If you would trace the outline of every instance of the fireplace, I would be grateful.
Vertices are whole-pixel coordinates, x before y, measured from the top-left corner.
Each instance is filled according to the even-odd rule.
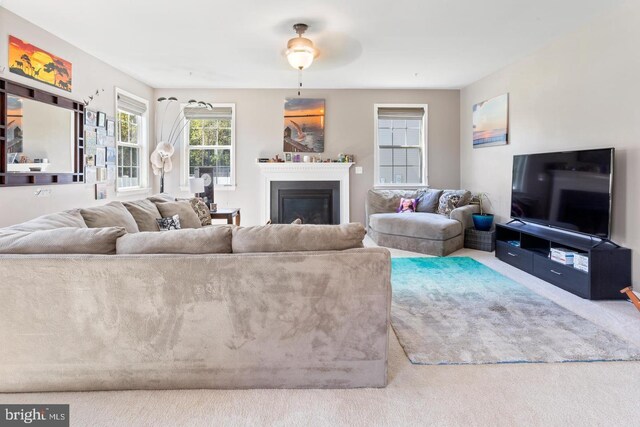
[[[299,218],[305,224],[340,224],[340,181],[270,181],[271,191],[270,216],[272,223],[279,223],[288,224]]]

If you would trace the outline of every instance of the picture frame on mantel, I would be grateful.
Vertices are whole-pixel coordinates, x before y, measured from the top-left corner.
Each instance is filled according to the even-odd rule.
[[[474,105],[472,118],[473,126],[473,148],[507,145],[509,141],[508,124],[509,126],[509,94],[507,93],[487,100]]]

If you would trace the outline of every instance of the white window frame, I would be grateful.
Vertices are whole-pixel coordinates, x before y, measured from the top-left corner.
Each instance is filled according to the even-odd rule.
[[[428,104],[374,104],[374,188],[407,188],[428,186]],[[379,111],[382,108],[421,108],[425,111],[422,121],[421,144],[422,154],[422,183],[390,183],[380,184],[380,165],[378,139]]]
[[[117,87],[115,89],[115,117],[116,133],[115,137],[116,141],[116,155],[118,156],[120,146],[129,147],[135,146],[139,147],[139,185],[135,186],[121,187],[118,186],[118,170],[119,158],[116,159],[116,193],[119,195],[128,195],[140,193],[148,194],[150,192],[149,183],[149,101]],[[138,144],[120,143],[119,115],[118,96],[121,94],[145,104],[146,108],[145,112],[141,117],[138,127]]]
[[[234,191],[236,188],[236,114],[235,103],[211,103],[213,108],[231,108],[231,146],[208,146],[203,148],[217,149],[215,148],[230,149],[230,158],[231,162],[230,175],[231,182],[227,185],[215,184],[214,191]],[[190,132],[190,124],[187,124],[188,119],[185,118],[184,125],[182,150],[181,181],[181,191],[189,191],[189,162],[190,158],[189,154],[190,150],[189,138]],[[184,104],[180,107],[184,108]]]

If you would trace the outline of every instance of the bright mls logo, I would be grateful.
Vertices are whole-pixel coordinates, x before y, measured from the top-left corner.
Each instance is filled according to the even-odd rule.
[[[44,404],[0,405],[0,427],[18,426],[59,427],[69,427],[69,405],[65,404],[56,404],[48,405]]]

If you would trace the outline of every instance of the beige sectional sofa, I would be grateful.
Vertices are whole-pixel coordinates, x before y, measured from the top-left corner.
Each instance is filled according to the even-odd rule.
[[[382,387],[386,386],[390,299],[390,257],[386,248],[362,248],[363,227],[357,223],[337,226],[277,225],[258,227],[217,226],[161,232],[126,232],[123,226],[88,228],[80,210],[51,215],[0,231],[0,340],[0,392],[189,388],[329,388]]]
[[[366,221],[368,234],[378,245],[437,256],[445,256],[464,247],[464,230],[473,226],[472,215],[480,210],[476,204],[468,204],[471,199],[471,193],[463,190],[411,189],[373,189],[368,192],[366,204]],[[418,201],[417,212],[405,213],[397,213],[396,209],[399,205],[401,198],[419,199],[424,198],[422,203]],[[460,195],[456,200],[457,205],[441,207],[442,197],[444,193]]]

